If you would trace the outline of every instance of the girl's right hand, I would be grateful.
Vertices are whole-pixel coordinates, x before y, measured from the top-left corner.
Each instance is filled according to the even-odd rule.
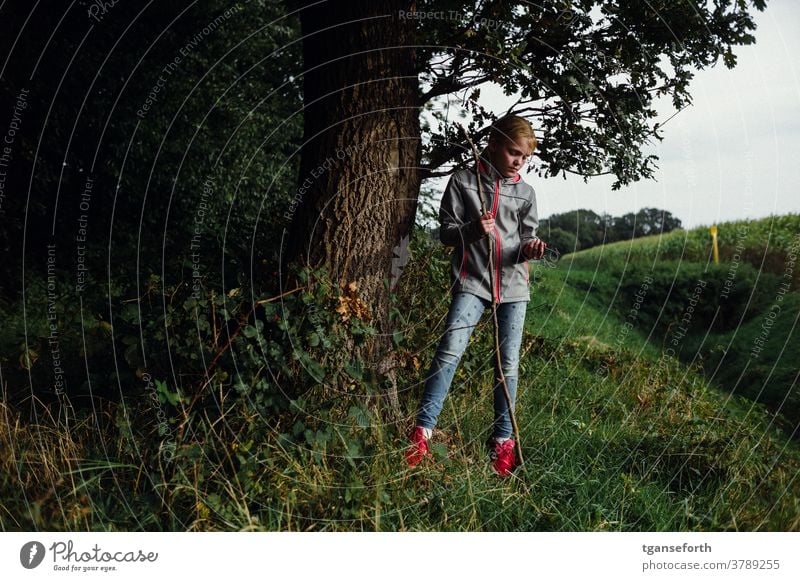
[[[480,231],[482,236],[485,236],[492,232],[495,226],[495,221],[491,214],[487,212],[487,213],[479,217],[478,222],[479,226],[478,227]]]

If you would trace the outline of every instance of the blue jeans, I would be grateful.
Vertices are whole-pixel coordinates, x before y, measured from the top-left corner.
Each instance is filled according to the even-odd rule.
[[[458,365],[474,329],[486,308],[491,309],[491,302],[468,293],[456,293],[450,306],[445,330],[439,344],[426,379],[424,391],[417,417],[416,425],[430,429],[434,428]],[[497,313],[501,362],[513,408],[516,397],[518,374],[519,354],[527,305],[526,301],[498,304]],[[496,356],[493,349],[491,356],[495,369],[493,437],[508,438],[512,433],[512,425],[506,399],[497,369]]]

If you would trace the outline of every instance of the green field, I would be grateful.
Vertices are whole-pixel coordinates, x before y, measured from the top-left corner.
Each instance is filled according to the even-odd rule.
[[[661,338],[661,349],[667,351],[677,336],[680,340],[674,354],[686,363],[699,365],[710,382],[721,389],[763,403],[778,414],[775,419],[792,434],[800,422],[800,390],[796,387],[800,344],[797,338],[797,321],[800,314],[800,265],[795,264],[800,247],[800,215],[719,224],[719,265],[713,264],[709,229],[701,228],[617,243],[568,256],[571,273],[569,283],[585,290],[592,286],[591,296],[595,303],[623,316],[634,299],[637,282],[647,275],[655,280],[639,307],[639,327],[650,339]],[[691,295],[701,280],[705,284],[694,302],[690,303]]]

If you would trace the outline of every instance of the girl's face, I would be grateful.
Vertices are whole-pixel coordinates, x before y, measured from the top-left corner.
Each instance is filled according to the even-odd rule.
[[[490,139],[488,147],[492,164],[504,177],[514,177],[525,164],[530,156],[531,152],[529,146],[524,139],[519,143],[506,139],[500,140]]]

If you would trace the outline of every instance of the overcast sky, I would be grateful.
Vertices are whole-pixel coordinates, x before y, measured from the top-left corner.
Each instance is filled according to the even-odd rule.
[[[738,65],[730,71],[720,63],[713,69],[698,71],[690,90],[694,103],[672,119],[663,129],[664,141],[652,147],[659,159],[656,180],[641,181],[617,191],[611,189],[613,178],[606,176],[591,179],[586,184],[577,176],[542,179],[533,174],[522,174],[536,188],[540,217],[580,208],[619,215],[646,207],[664,208],[682,220],[684,227],[707,225],[728,220],[763,217],[772,214],[800,213],[800,3],[795,0],[769,0],[766,11],[756,14],[756,44],[737,48]],[[510,103],[499,93],[485,102],[496,113],[502,113]],[[665,100],[658,107],[661,123],[674,113],[671,103]]]

